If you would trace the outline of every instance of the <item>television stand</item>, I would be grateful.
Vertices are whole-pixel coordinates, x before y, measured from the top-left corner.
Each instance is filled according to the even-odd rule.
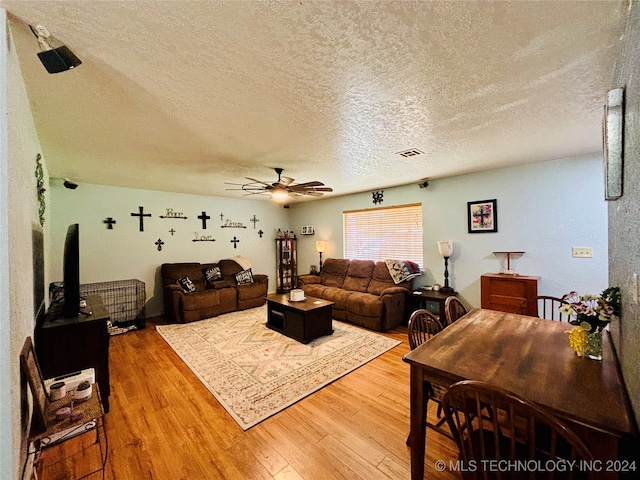
[[[44,321],[36,327],[34,334],[36,354],[44,378],[50,378],[93,367],[96,373],[96,380],[99,386],[105,412],[109,412],[109,397],[110,393],[109,374],[109,341],[110,337],[107,328],[107,323],[110,317],[100,295],[89,295],[86,299],[87,305],[77,317],[64,318],[60,309],[52,308],[48,311]]]

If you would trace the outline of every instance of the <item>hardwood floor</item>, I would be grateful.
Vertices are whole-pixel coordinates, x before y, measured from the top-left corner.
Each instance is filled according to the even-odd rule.
[[[105,418],[109,449],[105,478],[116,480],[183,480],[236,479],[303,480],[359,479],[366,480],[410,479],[410,452],[405,443],[409,426],[409,366],[401,360],[409,350],[405,327],[397,327],[385,335],[401,340],[402,344],[308,397],[246,431],[242,430],[215,398],[155,331],[155,318],[148,321],[146,329],[110,337],[111,409]],[[54,463],[80,445],[81,437],[42,453],[38,467],[39,480],[69,480],[73,471],[89,460],[81,454],[66,462]],[[457,472],[437,472],[433,463],[440,459],[447,461],[458,456],[454,442],[428,429],[425,478],[448,480],[461,478]],[[429,415],[435,415],[435,408],[430,408]]]

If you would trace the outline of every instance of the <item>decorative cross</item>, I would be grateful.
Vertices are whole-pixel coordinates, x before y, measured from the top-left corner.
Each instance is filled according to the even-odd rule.
[[[143,206],[139,206],[139,213],[131,213],[131,216],[138,216],[139,218],[139,231],[142,232],[144,231],[144,225],[143,223],[144,217],[151,217],[151,214],[144,214],[143,211],[144,207]]]
[[[220,215],[220,221],[222,222],[224,218],[224,214],[222,212]]]
[[[241,241],[238,239],[234,236],[233,238],[234,239],[229,242],[234,244],[234,249],[238,248],[237,247],[237,243],[238,243]]]
[[[157,250],[160,251],[162,250],[162,245],[164,245],[164,242],[159,238],[155,243],[156,246],[157,244]]]
[[[116,222],[112,217],[109,217],[104,220],[103,219],[103,223],[107,224],[107,228],[109,229],[113,229],[113,225],[117,223]]]
[[[261,239],[264,233],[262,230],[259,230],[257,233],[258,233],[260,237]]]
[[[485,218],[486,218],[490,217],[491,213],[491,207],[479,206],[474,212],[473,214],[474,218],[479,219],[479,224],[477,224],[481,227],[485,227],[486,226],[485,222]]]
[[[203,211],[201,215],[196,218],[198,218],[202,220],[202,228],[204,229],[208,228],[206,226],[206,221],[211,218],[211,217],[207,215],[205,211]]]
[[[383,190],[379,190],[381,191],[372,192],[373,202],[375,204],[379,204],[383,202]]]
[[[171,233],[172,237],[173,236],[175,232],[175,231],[173,228],[168,231]]]
[[[256,227],[256,223],[260,221],[259,220],[256,216],[255,213],[254,216],[249,220],[253,223],[254,227],[253,226],[254,230]]]

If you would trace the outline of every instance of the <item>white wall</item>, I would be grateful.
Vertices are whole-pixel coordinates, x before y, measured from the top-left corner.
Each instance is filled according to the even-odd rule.
[[[419,278],[417,284],[443,283],[444,262],[438,254],[436,242],[440,240],[453,240],[454,252],[449,264],[450,282],[468,306],[480,307],[480,276],[484,273],[501,271],[501,264],[492,251],[523,251],[527,252],[514,265],[518,274],[540,276],[539,294],[561,295],[571,290],[587,293],[598,293],[607,287],[607,211],[603,196],[602,161],[600,155],[582,158],[572,158],[430,181],[427,189],[420,189],[417,184],[385,189],[382,206],[422,202],[423,208],[425,274]],[[318,255],[315,251],[315,240],[327,240],[327,249],[322,258],[343,256],[343,210],[373,208],[371,192],[296,204],[291,207],[290,226],[297,233],[302,225],[314,225],[316,235],[300,237],[298,252],[299,272],[308,271],[310,264],[318,265]],[[498,233],[469,233],[467,227],[467,202],[497,198]],[[593,248],[593,259],[576,259],[571,256],[571,246]]]
[[[36,236],[43,237],[46,251],[46,233],[38,223],[38,205],[36,199],[35,160],[40,147],[16,52],[13,48],[12,36],[5,31],[6,23],[5,11],[0,8],[0,84],[4,90],[0,94],[0,206],[0,369],[0,479],[20,478],[25,458],[26,448],[21,443],[28,424],[21,410],[21,387],[19,363],[19,354],[27,336],[33,336],[34,320],[34,269],[32,239]]]
[[[269,291],[275,291],[275,231],[288,228],[288,210],[270,201],[241,200],[84,184],[80,184],[75,190],[65,188],[61,179],[51,179],[51,207],[53,219],[51,234],[51,281],[62,281],[62,256],[64,240],[68,226],[73,223],[80,224],[80,278],[83,283],[130,279],[138,279],[146,283],[147,317],[162,314],[162,291],[159,270],[162,263],[183,262],[212,262],[237,255],[249,257],[253,263],[253,272],[269,275]],[[144,232],[139,232],[139,218],[130,215],[139,211],[139,206],[153,216],[144,218]],[[158,218],[167,213],[168,208],[183,213],[187,220]],[[244,224],[248,228],[220,228],[227,220]],[[216,242],[192,242],[197,232],[198,236],[211,235]],[[204,211],[211,217],[207,222],[207,230],[202,229],[202,221],[197,218]],[[117,222],[111,231],[103,221],[109,216]],[[235,235],[240,241],[235,249],[230,241]],[[159,238],[165,243],[159,252],[155,243]],[[250,220],[255,215],[260,220],[254,225]],[[172,227],[176,231],[173,236],[169,231]],[[262,238],[257,234],[260,230],[264,232]],[[224,220],[219,219],[222,212]]]

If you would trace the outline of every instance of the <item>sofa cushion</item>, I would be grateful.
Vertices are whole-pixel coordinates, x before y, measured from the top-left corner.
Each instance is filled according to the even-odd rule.
[[[186,296],[183,300],[183,306],[184,310],[199,310],[211,306],[218,306],[220,302],[219,292],[212,290],[205,290],[200,292],[194,292],[193,294]]]
[[[379,296],[367,293],[353,292],[353,294],[348,297],[346,305],[349,313],[353,312],[357,312],[358,315],[366,317],[374,317],[378,318],[382,316],[382,311],[384,305]]]
[[[161,268],[161,274],[163,282],[163,287],[171,284],[175,284],[180,277],[188,276],[195,286],[197,291],[205,289],[201,271],[205,266],[198,263],[171,263],[169,264],[163,264]]]
[[[378,261],[375,265],[372,276],[372,278],[367,288],[367,292],[375,295],[379,295],[387,288],[395,286],[395,284],[392,278],[386,265],[384,261]]]
[[[243,270],[235,274],[235,279],[237,284],[240,285],[250,284],[254,283],[254,280],[251,269],[247,269],[249,270]]]
[[[323,264],[321,274],[321,282],[324,286],[341,288],[342,287],[351,261],[347,259],[338,259],[328,258]]]
[[[184,276],[178,279],[177,281],[178,285],[180,285],[185,293],[194,293],[196,290],[195,286],[193,282],[189,277],[188,275],[184,275]]]
[[[371,260],[351,260],[345,280],[342,288],[346,290],[358,292],[367,292],[367,288],[370,282],[372,273],[376,264]]]
[[[243,270],[243,269],[238,263],[233,260],[229,259],[223,259],[218,262],[218,264],[220,267],[223,277],[232,276],[239,272]]]
[[[334,305],[332,306],[333,310],[346,310],[347,306],[347,298],[355,292],[348,291],[341,288],[333,287],[327,287],[323,292],[322,298],[329,301],[334,302]]]

